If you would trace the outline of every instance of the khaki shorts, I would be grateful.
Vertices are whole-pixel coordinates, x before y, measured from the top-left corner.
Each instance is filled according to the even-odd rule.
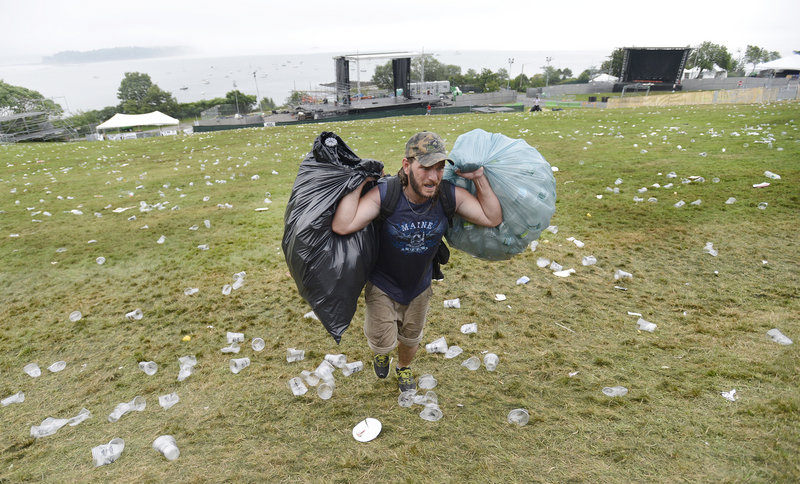
[[[366,305],[364,331],[369,346],[375,354],[386,354],[393,350],[398,342],[410,347],[415,347],[421,342],[423,335],[423,329],[433,288],[429,287],[407,305],[400,304],[391,299],[388,295],[368,281],[365,288],[365,297]]]

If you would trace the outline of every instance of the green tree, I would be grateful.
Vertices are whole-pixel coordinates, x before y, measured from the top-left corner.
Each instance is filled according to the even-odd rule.
[[[375,71],[372,77],[371,82],[376,85],[380,89],[384,89],[390,91],[394,88],[393,79],[393,75],[392,62],[390,61],[383,65],[376,66]]]
[[[689,60],[686,67],[692,68],[699,67],[698,78],[704,70],[712,70],[715,64],[724,70],[730,70],[735,67],[735,63],[730,53],[725,46],[705,41],[689,56]]]
[[[301,91],[293,91],[291,95],[286,99],[286,105],[297,105],[301,104],[303,98],[307,97],[308,93]]]
[[[33,111],[49,111],[56,115],[63,113],[63,109],[53,101],[45,98],[42,94],[37,91],[18,86],[8,84],[0,80],[0,115],[11,114]]]
[[[148,74],[136,72],[126,72],[124,77],[117,92],[117,96],[120,101],[120,111],[127,114],[140,114],[150,112],[157,110],[170,115],[178,113],[178,105],[171,93],[164,91],[154,84]]]
[[[780,54],[776,51],[768,51],[767,49],[752,45],[747,45],[744,57],[744,62],[748,64],[753,64],[753,69],[751,73],[755,72],[755,68],[757,64],[772,61],[780,58]]]
[[[624,57],[624,48],[615,48],[608,57],[608,59],[601,64],[600,70],[603,72],[613,76],[622,78],[622,68]]]
[[[252,109],[256,104],[256,96],[252,95],[247,95],[238,90],[232,90],[225,94],[226,103],[236,106],[237,112],[240,113],[246,113],[252,110]]]
[[[590,81],[591,77],[592,74],[590,69],[585,69],[587,70],[582,71],[580,75],[576,78],[579,83],[587,83]]]
[[[525,92],[528,87],[530,87],[530,79],[522,73],[515,78],[511,81],[511,88],[519,92]]]
[[[276,108],[276,105],[273,99],[268,97],[263,97],[260,103],[260,109],[263,111],[267,111],[272,110]]]

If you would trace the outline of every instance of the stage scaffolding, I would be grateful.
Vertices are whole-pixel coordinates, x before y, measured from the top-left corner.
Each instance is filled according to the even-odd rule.
[[[71,136],[76,136],[75,132],[67,126],[63,127],[55,127],[51,120],[51,113],[44,111],[32,111],[4,116],[0,116],[0,143],[14,143],[24,141],[40,141],[67,140]]]

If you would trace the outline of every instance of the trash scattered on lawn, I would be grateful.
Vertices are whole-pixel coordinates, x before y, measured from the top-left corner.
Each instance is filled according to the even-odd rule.
[[[479,358],[474,356],[472,356],[466,360],[461,363],[461,365],[472,371],[473,371],[477,370],[480,366],[481,362]]]
[[[297,377],[293,377],[288,381],[288,385],[294,396],[301,396],[305,394],[308,390],[301,378]]]
[[[310,312],[305,313],[303,317],[306,319],[312,319],[318,321],[319,321],[319,319],[313,311],[308,311]]]
[[[489,353],[484,356],[483,361],[484,365],[488,371],[495,371],[496,368],[499,362],[499,359],[497,355],[493,353]]]
[[[445,337],[441,337],[428,344],[425,346],[427,353],[446,353],[448,346]]]
[[[616,269],[614,273],[614,279],[617,280],[626,279],[631,279],[633,278],[632,274],[627,272],[620,269]]]
[[[713,246],[712,242],[707,242],[704,247],[703,250],[710,255],[715,257],[718,256],[718,250],[714,249]]]
[[[174,392],[172,393],[159,396],[159,405],[166,410],[167,410],[180,401],[178,394]]]
[[[768,206],[768,203],[766,202],[760,202],[757,207],[761,210],[765,210]]]
[[[753,184],[752,187],[755,188],[765,188],[770,186],[770,183],[768,182],[761,182],[763,183]]]
[[[764,172],[764,176],[768,177],[769,178],[778,180],[781,179],[781,176],[768,170]]]
[[[353,373],[363,371],[364,366],[362,361],[356,361],[350,362],[345,364],[341,369],[343,376],[347,377],[351,376]]]
[[[138,308],[125,314],[125,318],[129,320],[141,320],[143,317],[143,313],[141,309]]]
[[[443,303],[445,308],[460,308],[461,306],[459,297],[454,299],[446,300],[445,299]]]
[[[657,325],[653,323],[649,322],[645,320],[640,317],[637,322],[638,329],[642,331],[653,332],[654,332],[657,327]]]
[[[767,336],[773,341],[779,344],[784,345],[789,345],[793,344],[793,341],[787,337],[777,328],[774,328],[767,331]]]
[[[494,301],[504,301],[507,299],[505,295],[503,294],[496,294],[494,299],[496,300]]]
[[[730,205],[735,203],[737,201],[736,198],[732,197],[731,197],[727,199],[725,203],[726,204]]]
[[[230,360],[230,364],[229,366],[232,373],[237,374],[241,372],[242,370],[250,365],[250,359],[246,357],[241,358],[235,358]]]
[[[54,373],[62,371],[66,366],[66,362],[64,361],[57,361],[50,365],[47,369],[52,373]]]
[[[517,408],[512,410],[508,413],[507,420],[509,424],[514,424],[519,426],[523,426],[527,424],[529,420],[529,414],[527,410],[521,408]]]
[[[418,384],[418,388],[427,390],[432,389],[436,387],[438,383],[436,379],[433,375],[429,374],[425,374],[420,376],[417,383]]]
[[[610,397],[620,397],[626,395],[628,392],[628,388],[621,386],[616,386],[612,387],[605,387],[602,389],[602,393]]]
[[[158,364],[153,361],[143,361],[138,363],[138,366],[141,371],[150,376],[154,375],[158,369]]]
[[[124,440],[120,438],[113,438],[108,444],[104,444],[91,448],[94,467],[99,467],[113,462],[119,458],[124,449],[125,445]]]
[[[354,439],[360,442],[368,442],[376,438],[381,433],[382,425],[379,420],[372,418],[366,418],[354,426],[352,433]]]
[[[4,407],[14,403],[20,403],[24,402],[25,398],[24,393],[20,391],[20,392],[0,400],[0,404]]]
[[[118,404],[108,417],[108,421],[113,423],[119,420],[124,414],[134,411],[143,411],[146,407],[146,402],[143,396],[137,396],[129,402],[125,402]]]
[[[265,341],[261,338],[257,337],[252,339],[251,345],[252,349],[257,352],[262,352],[265,348]]]
[[[174,461],[179,457],[180,453],[175,440],[173,436],[169,435],[163,435],[156,438],[152,445],[152,447],[163,455],[167,460]]]
[[[305,354],[304,350],[300,350],[293,348],[288,348],[287,351],[287,357],[286,355],[287,362],[293,362],[300,361],[304,359]]]
[[[530,282],[530,278],[526,276],[521,276],[516,282],[517,285],[521,285],[526,284],[529,282]]]
[[[461,326],[460,330],[462,334],[468,334],[477,333],[477,323],[466,323]]]
[[[737,390],[733,389],[728,392],[720,392],[721,396],[728,400],[732,402],[735,402],[739,399],[736,395],[736,391]]]
[[[438,405],[433,403],[431,403],[426,405],[420,413],[420,417],[425,420],[433,422],[438,420],[442,418],[442,412]]]
[[[69,316],[69,320],[72,322],[76,322],[82,319],[82,313],[79,311],[72,311]]]
[[[576,272],[576,270],[571,268],[570,269],[553,272],[553,275],[564,278],[567,277]]]
[[[23,371],[31,377],[34,378],[41,376],[41,370],[38,365],[37,363],[29,363],[23,367]]]
[[[582,265],[585,266],[593,265],[597,263],[597,261],[596,257],[591,255],[587,255],[582,258]]]
[[[188,356],[178,357],[180,370],[177,378],[179,382],[184,380],[193,374],[194,368],[197,363],[196,357],[193,355],[186,355]]]

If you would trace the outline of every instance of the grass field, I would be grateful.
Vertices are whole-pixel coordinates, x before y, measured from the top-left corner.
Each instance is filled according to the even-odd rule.
[[[243,130],[125,141],[1,145],[0,154],[0,399],[24,391],[25,401],[0,407],[0,482],[797,482],[800,478],[800,361],[800,264],[797,241],[800,234],[800,106],[796,103],[762,105],[423,116]],[[369,366],[371,356],[362,333],[363,302],[338,348],[319,323],[303,317],[308,310],[288,272],[280,246],[284,211],[299,164],[321,131],[335,131],[362,157],[383,160],[389,173],[399,168],[405,141],[418,130],[436,130],[450,145],[473,127],[527,140],[557,169],[556,233],[543,232],[538,248],[502,262],[481,261],[455,250],[434,295],[423,344],[442,336],[465,352],[453,360],[421,350],[413,365],[416,374],[433,373],[443,418],[435,423],[419,418],[421,407],[399,408],[395,379],[377,380]],[[366,370],[346,378],[336,371],[336,389],[331,400],[319,400],[314,390],[294,398],[286,381],[316,367],[328,352],[366,363]],[[48,417],[71,418],[86,407],[93,417],[43,438],[31,439],[30,429]],[[126,441],[122,457],[109,465],[93,468],[91,449],[116,437]],[[381,420],[384,429],[375,441],[360,444],[351,437],[352,426],[368,416]],[[487,351],[500,355],[496,372],[465,370],[460,361]],[[174,435],[182,455],[171,463],[150,447],[161,434]],[[144,396],[148,406],[109,424],[107,418],[117,404]],[[223,354],[227,331],[243,332],[246,339],[238,355]],[[178,357],[196,354],[195,374],[178,383]],[[562,279],[536,264],[541,256],[577,271]],[[527,408],[531,421],[523,428],[506,423],[509,410]],[[249,357],[252,364],[237,375],[228,370],[231,357]],[[221,288],[246,270],[245,285],[225,297]],[[158,406],[159,395],[177,392],[181,401],[167,411]],[[796,343],[782,347],[765,334],[776,327]],[[655,332],[639,332],[632,311],[658,326]],[[618,384],[629,389],[628,395],[609,399],[600,390]],[[305,349],[305,361],[286,363],[288,347]],[[152,377],[138,370],[138,362],[153,360],[160,368]],[[43,369],[40,378],[30,378],[22,368],[33,361]],[[444,309],[442,300],[460,297],[462,309]],[[478,334],[461,335],[459,327],[476,321]],[[262,353],[249,348],[254,336],[267,341]],[[63,359],[66,369],[54,374],[44,368]],[[633,274],[633,279],[614,280],[617,268]],[[142,320],[126,320],[125,314],[140,307]],[[708,241],[720,252],[715,258],[703,250]],[[731,402],[720,394],[734,389],[739,400]],[[585,255],[596,256],[597,265],[582,266]],[[78,310],[83,318],[71,323],[69,313]],[[765,178],[765,169],[781,175],[780,179]],[[532,279],[527,285],[514,284],[523,275]]]

